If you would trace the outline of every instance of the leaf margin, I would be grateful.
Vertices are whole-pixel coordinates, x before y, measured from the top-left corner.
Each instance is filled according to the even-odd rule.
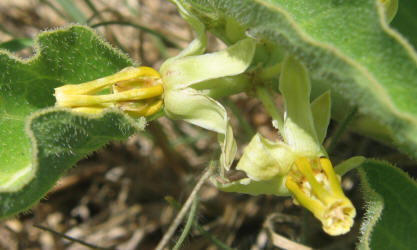
[[[362,194],[365,201],[365,208],[368,208],[365,213],[364,219],[360,227],[360,237],[356,247],[360,250],[365,250],[372,249],[371,246],[372,236],[375,228],[378,224],[378,222],[382,220],[384,215],[385,203],[384,197],[373,188],[371,186],[368,175],[365,169],[367,168],[377,168],[379,172],[381,168],[385,168],[396,173],[411,186],[414,187],[416,194],[417,186],[417,182],[405,172],[399,168],[386,161],[373,159],[366,159],[357,169],[360,180]],[[389,207],[393,207],[390,204]],[[369,166],[366,166],[367,163]],[[417,228],[417,225],[414,226]]]
[[[33,121],[37,118],[48,113],[61,112],[68,112],[68,114],[86,118],[86,119],[98,121],[107,115],[114,115],[126,121],[136,132],[144,130],[146,125],[146,118],[133,119],[121,111],[116,109],[109,109],[99,114],[83,114],[71,112],[69,109],[65,109],[51,106],[50,107],[38,109],[22,115],[17,115],[24,120],[24,128],[22,132],[29,139],[31,150],[30,154],[32,155],[30,159],[33,174],[33,178],[30,179],[14,192],[0,192],[0,196],[16,193],[25,189],[39,173],[39,162],[38,155],[39,151],[38,142],[34,133],[31,128]],[[97,43],[96,45],[105,47],[109,51],[130,65],[138,65],[132,59],[118,48],[113,47],[110,43],[106,42],[102,36],[95,30],[85,25],[74,24],[70,24],[65,26],[43,31],[36,36],[32,47],[34,52],[33,55],[27,58],[21,58],[14,53],[4,49],[0,49],[0,53],[13,62],[28,66],[32,63],[36,63],[38,59],[42,56],[45,48],[41,46],[40,40],[52,34],[55,35],[62,32],[72,32],[77,29],[87,32],[91,39],[94,39]],[[25,207],[18,210],[5,212],[3,206],[0,210],[0,219],[4,219],[16,215],[29,209],[46,195],[49,190],[53,187],[62,175],[63,175],[83,157],[68,165],[64,171],[54,180],[52,185],[48,189],[43,192],[42,196],[34,199],[26,204]],[[98,149],[97,148],[84,155],[84,157]],[[109,138],[106,144],[111,141]]]

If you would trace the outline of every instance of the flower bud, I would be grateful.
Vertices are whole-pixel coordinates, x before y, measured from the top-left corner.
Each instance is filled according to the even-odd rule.
[[[201,127],[218,133],[218,139],[222,152],[220,159],[222,168],[228,169],[233,162],[236,151],[236,146],[226,109],[217,101],[208,95],[215,92],[221,96],[221,92],[225,92],[230,93],[231,89],[240,88],[238,83],[247,84],[244,77],[236,77],[230,78],[230,76],[237,76],[243,73],[249,66],[254,55],[256,42],[252,39],[248,38],[240,41],[222,51],[200,55],[196,55],[188,50],[187,54],[191,53],[193,55],[185,56],[178,56],[170,59],[161,66],[161,71],[162,79],[165,91],[164,96],[165,112],[167,116],[173,119],[180,119]],[[224,85],[216,84],[216,81],[224,83]]]

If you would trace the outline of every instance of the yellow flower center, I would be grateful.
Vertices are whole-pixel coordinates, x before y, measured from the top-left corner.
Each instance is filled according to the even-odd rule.
[[[286,186],[295,195],[295,200],[312,212],[316,218],[322,222],[323,230],[330,235],[340,235],[348,232],[353,224],[353,219],[356,215],[356,211],[351,202],[343,193],[339,179],[341,178],[335,174],[331,162],[326,158],[316,158],[310,160],[304,157],[300,157],[295,162],[295,166],[288,176],[286,182]]]
[[[123,111],[134,117],[151,115],[155,113],[161,108],[163,103],[162,99],[163,89],[161,77],[157,71],[149,67],[127,67],[121,71],[109,76],[79,84],[70,84],[55,88],[56,106],[61,107],[68,107],[77,112],[90,113],[100,113],[105,109],[111,107],[117,107]]]

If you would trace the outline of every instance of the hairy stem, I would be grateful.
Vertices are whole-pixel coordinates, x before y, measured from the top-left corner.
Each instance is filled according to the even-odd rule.
[[[173,250],[179,250],[182,244],[186,238],[190,231],[192,227],[197,209],[198,201],[198,197],[194,197],[196,198],[194,199],[190,210],[186,224],[180,237],[173,248]]]
[[[257,87],[256,90],[256,94],[259,99],[260,99],[267,111],[271,116],[273,120],[275,120],[277,124],[277,127],[282,136],[283,134],[284,136],[284,130],[283,132],[284,124],[283,119],[281,114],[275,105],[272,96],[270,95],[270,91],[267,88],[263,87]]]
[[[347,115],[344,119],[339,125],[333,137],[332,138],[330,143],[327,149],[328,154],[331,154],[335,148],[336,145],[341,136],[345,131],[347,127],[347,126],[357,112],[357,107],[354,107]]]
[[[176,230],[183,220],[187,212],[191,206],[198,192],[201,188],[205,181],[210,177],[212,173],[212,169],[210,165],[207,170],[205,172],[201,177],[193,189],[191,193],[187,199],[185,203],[168,229],[159,243],[155,249],[158,250],[162,250],[167,245],[169,241],[172,237]]]

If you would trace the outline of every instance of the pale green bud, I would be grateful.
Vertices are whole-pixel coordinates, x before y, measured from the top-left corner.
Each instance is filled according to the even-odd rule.
[[[180,119],[201,127],[218,133],[218,138],[222,153],[220,157],[221,167],[228,169],[232,163],[236,152],[236,144],[226,111],[224,107],[210,96],[223,96],[222,91],[226,94],[232,93],[234,89],[242,89],[239,85],[238,81],[242,81],[242,85],[248,85],[248,80],[243,77],[239,77],[249,66],[255,53],[256,42],[252,39],[247,38],[237,42],[233,45],[222,51],[206,54],[202,54],[205,50],[206,44],[205,25],[189,11],[184,1],[172,0],[177,6],[181,15],[190,25],[196,31],[197,37],[189,46],[176,56],[166,61],[161,67],[160,71],[164,88],[164,109],[167,116],[173,119]]]
[[[269,180],[279,175],[286,175],[290,170],[296,156],[288,145],[283,142],[272,142],[264,138],[260,134],[256,134],[245,148],[244,153],[235,169],[244,171],[248,177],[256,181],[265,180]]]
[[[222,150],[221,161],[221,166],[227,169],[232,164],[236,151],[236,146],[226,110],[219,102],[208,96],[209,93],[214,92],[220,95],[219,91],[231,92],[228,88],[236,88],[236,84],[235,80],[244,80],[246,79],[237,77],[232,79],[226,77],[236,76],[242,73],[247,69],[251,62],[255,51],[255,40],[247,38],[233,45],[222,51],[208,54],[177,57],[172,60],[167,61],[161,68],[162,79],[165,91],[164,96],[165,112],[167,116],[173,119],[180,119],[209,130],[216,131],[219,135],[219,142]],[[219,86],[218,91],[214,91],[213,86],[216,86],[216,80],[225,84],[230,83],[230,85],[223,86]],[[242,81],[242,84],[246,84],[246,81]],[[229,79],[225,82],[223,78]]]

